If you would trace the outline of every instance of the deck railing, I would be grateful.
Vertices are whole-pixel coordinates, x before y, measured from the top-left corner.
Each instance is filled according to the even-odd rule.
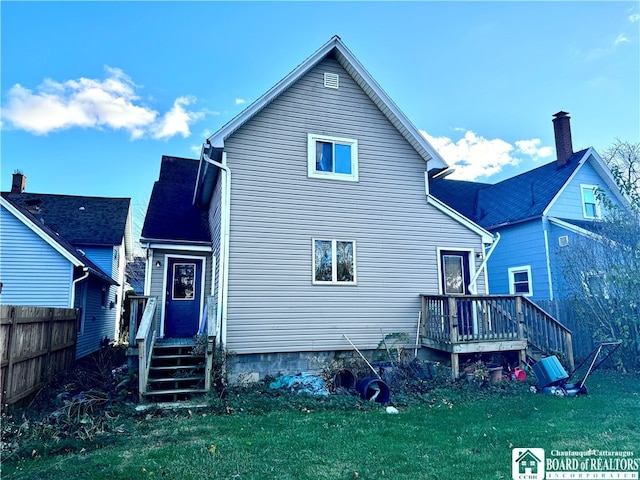
[[[151,297],[147,299],[143,314],[138,327],[135,339],[138,349],[138,365],[139,369],[138,373],[139,381],[139,395],[141,402],[147,387],[148,372],[154,345],[158,332],[158,323],[155,318],[156,304],[156,297]]]
[[[573,367],[573,358],[571,342],[571,332],[554,318],[525,297],[513,295],[464,296],[460,295],[422,295],[422,336],[440,343],[452,345],[475,342],[525,340],[533,347],[547,354],[561,354],[566,356],[569,363]]]

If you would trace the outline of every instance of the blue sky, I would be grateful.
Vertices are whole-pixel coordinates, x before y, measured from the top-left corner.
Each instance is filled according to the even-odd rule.
[[[555,159],[552,114],[564,109],[571,114],[574,151],[591,145],[601,152],[617,139],[640,142],[640,14],[638,2],[283,2],[190,2],[1,2],[1,189],[10,190],[11,174],[19,168],[27,177],[27,192],[132,197],[136,210],[148,200],[163,154],[197,158],[204,139],[234,117],[333,36],[337,34],[405,114],[451,165],[457,164],[455,177],[492,183]]]

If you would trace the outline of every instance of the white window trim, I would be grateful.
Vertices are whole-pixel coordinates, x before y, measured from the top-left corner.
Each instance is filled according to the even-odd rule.
[[[610,297],[610,293],[608,287],[608,285],[605,280],[605,271],[589,271],[581,272],[581,278],[583,289],[585,293],[588,297],[598,297],[592,291],[591,287],[589,283],[590,278],[597,277],[602,277],[603,282],[602,298],[609,299]]]
[[[521,295],[527,297],[533,296],[533,284],[530,265],[512,267],[508,269],[509,283],[509,290],[510,294],[514,294]],[[528,276],[529,289],[529,293],[525,294],[523,293],[515,292],[515,273],[523,272],[521,271],[526,271]]]
[[[600,202],[598,200],[597,196],[597,192],[600,187],[597,185],[585,184],[581,184],[580,186],[581,202],[583,214],[583,217],[589,219],[597,219],[601,218]],[[595,216],[588,215],[585,206],[586,203],[584,193],[587,190],[593,191],[594,195],[595,207]]]
[[[308,133],[308,178],[315,178],[328,179],[357,182],[359,180],[358,171],[358,144],[357,140],[348,138],[330,136],[313,134]],[[331,172],[318,172],[316,169],[316,141],[337,143],[351,146],[351,174],[343,174]]]
[[[312,250],[312,284],[317,285],[357,285],[357,273],[356,250],[356,241],[354,240],[343,239],[317,238],[313,237],[311,242]],[[319,281],[315,279],[316,269],[315,241],[330,241],[332,244],[332,281]],[[353,246],[353,281],[349,282],[337,280],[337,257],[336,252],[337,246],[337,242],[350,242]]]

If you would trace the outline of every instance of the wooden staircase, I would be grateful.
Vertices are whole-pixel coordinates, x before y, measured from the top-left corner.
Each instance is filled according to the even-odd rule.
[[[459,375],[459,355],[468,354],[517,351],[522,362],[529,357],[535,360],[547,355],[557,355],[565,358],[572,370],[574,366],[571,331],[537,305],[525,297],[514,295],[422,295],[421,324],[420,328],[422,346],[451,354],[452,373],[454,377]]]
[[[205,372],[206,360],[204,352],[197,354],[192,353],[194,348],[194,342],[190,339],[158,339],[154,344],[148,371],[146,391],[142,394],[147,401],[154,402],[175,402],[189,399],[194,396],[206,393],[205,382]]]

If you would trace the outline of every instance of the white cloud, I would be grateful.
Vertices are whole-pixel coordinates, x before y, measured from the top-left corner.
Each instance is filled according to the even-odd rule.
[[[462,138],[456,141],[446,137],[433,137],[421,130],[421,133],[455,171],[448,178],[473,181],[481,177],[489,177],[500,172],[506,166],[517,166],[521,161],[520,156],[527,156],[534,160],[552,155],[553,151],[550,147],[540,147],[541,140],[536,139],[516,141],[514,146],[501,139],[487,139],[471,131],[467,130]]]
[[[235,100],[235,104],[237,105],[241,105],[246,103],[246,100],[241,98],[236,98]]]
[[[619,45],[617,44],[625,43],[629,42],[629,39],[625,37],[625,35],[620,33],[614,42],[614,45]]]
[[[548,146],[540,147],[541,141],[540,139],[532,139],[530,140],[523,140],[514,142],[519,152],[523,154],[531,157],[535,160],[541,158],[550,157],[553,153],[553,148]]]
[[[629,20],[633,23],[640,21],[640,14],[636,13],[629,16]]]
[[[190,136],[189,124],[204,117],[204,114],[200,112],[188,112],[184,107],[189,105],[195,100],[191,97],[179,97],[175,101],[173,106],[152,129],[152,137],[158,139],[166,139],[179,134],[184,138]]]
[[[180,97],[176,99],[172,108],[162,116],[155,110],[141,103],[136,93],[137,86],[121,69],[105,67],[107,77],[103,80],[83,78],[61,82],[46,78],[34,91],[17,84],[10,88],[7,94],[7,104],[2,108],[3,128],[11,127],[40,135],[75,127],[100,129],[107,128],[127,131],[133,139],[149,136],[158,139],[165,139],[178,134],[185,137],[190,135],[189,125],[204,116],[203,112],[186,111],[185,107],[193,103],[194,99],[189,97]]]

